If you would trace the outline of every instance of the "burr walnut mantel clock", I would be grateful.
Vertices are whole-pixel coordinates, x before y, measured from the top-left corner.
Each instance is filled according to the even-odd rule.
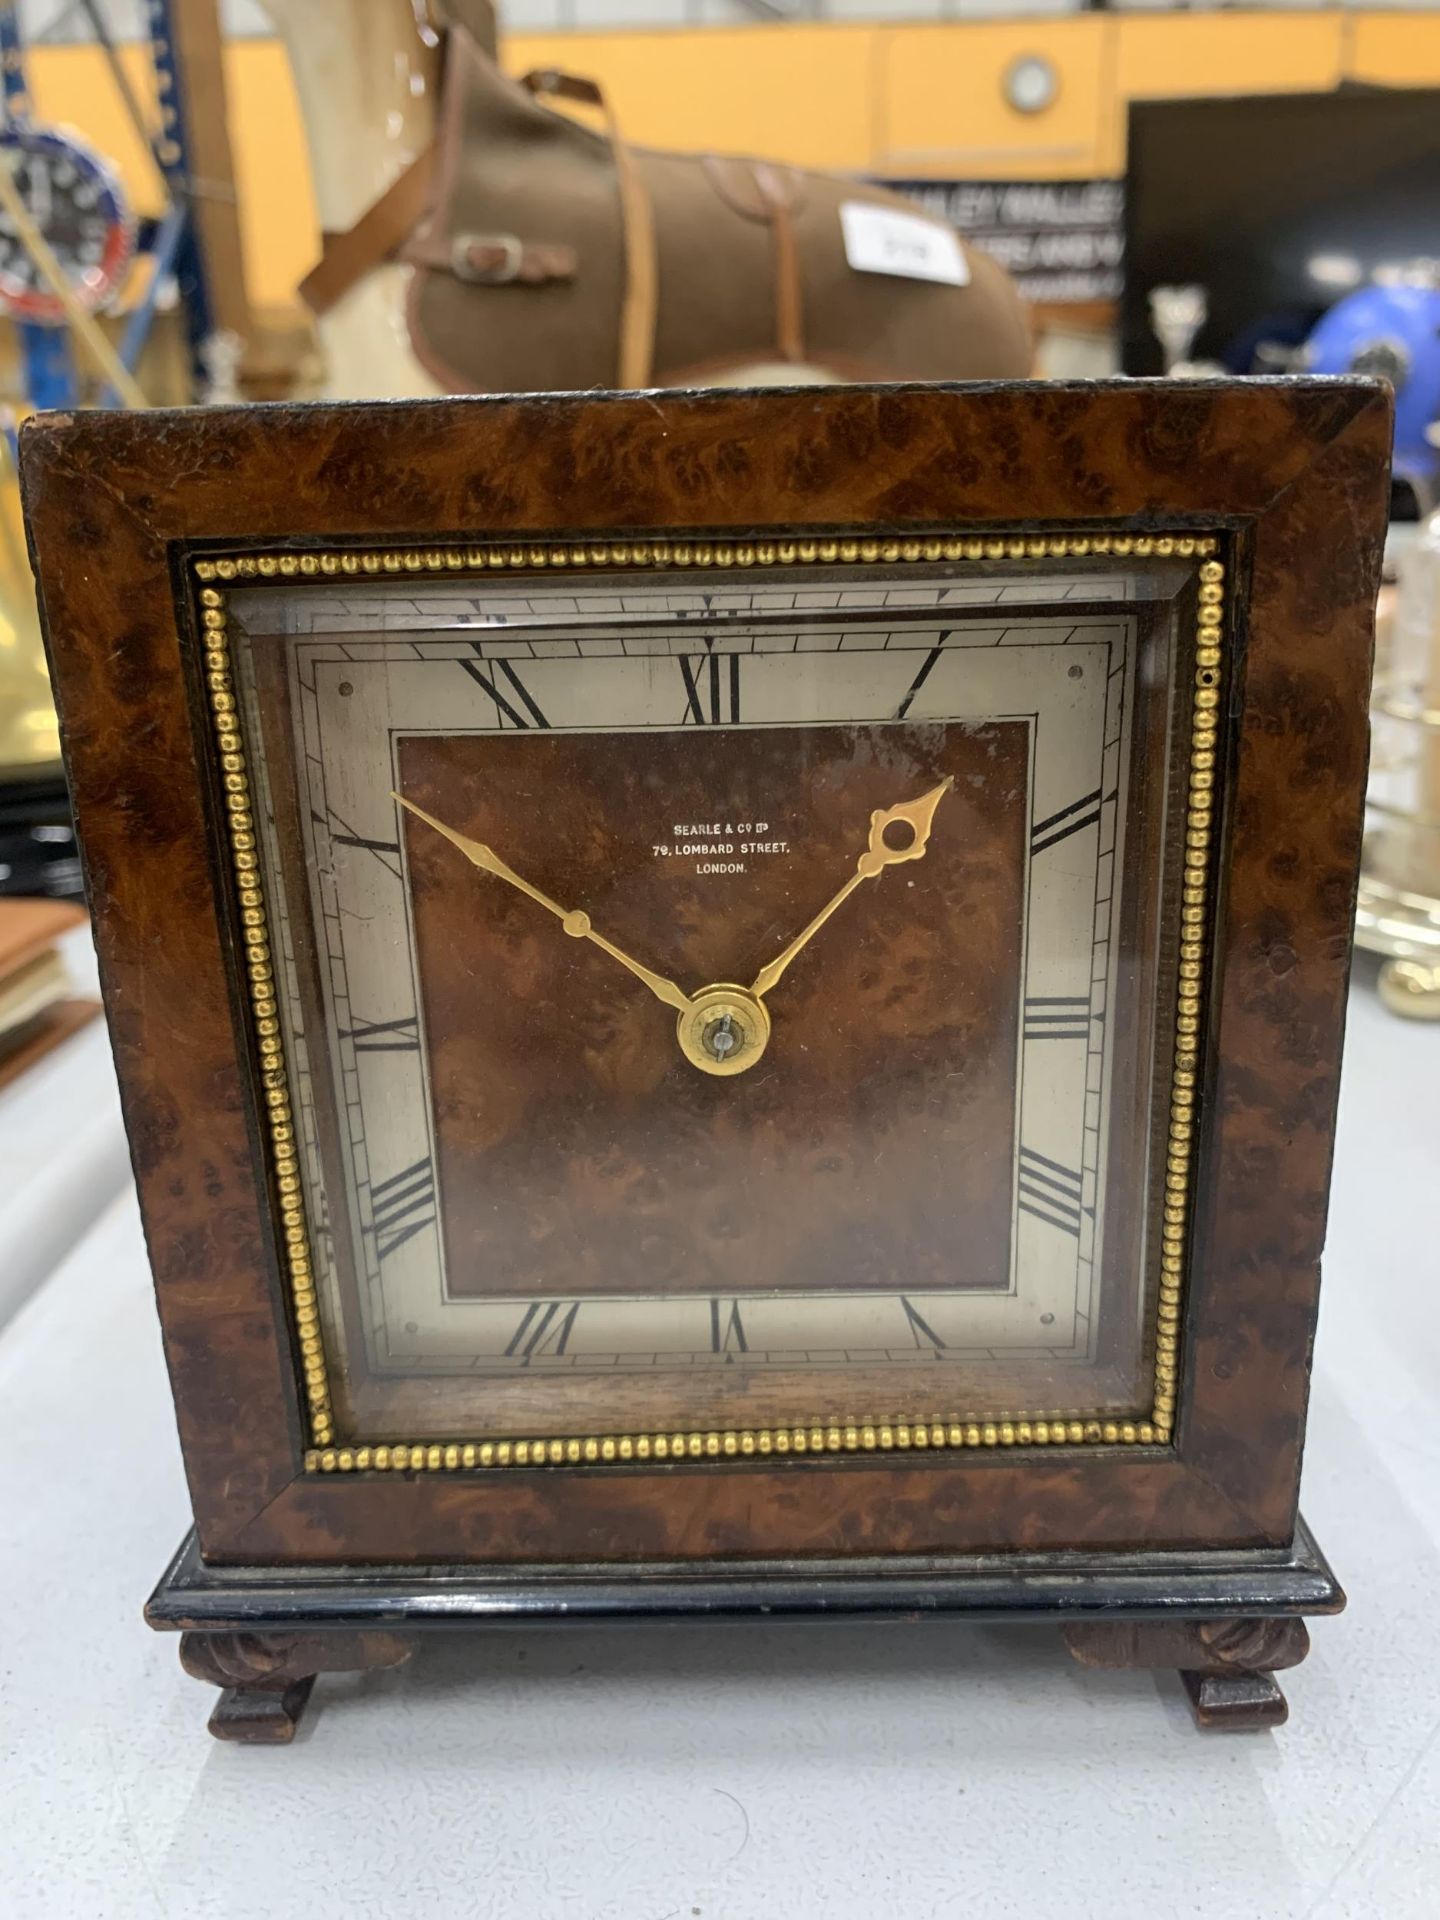
[[[106,994],[196,1521],[149,1606],[154,1626],[183,1629],[182,1661],[224,1689],[211,1728],[227,1738],[286,1739],[316,1672],[398,1662],[429,1629],[531,1620],[889,1614],[1050,1619],[1083,1663],[1179,1668],[1206,1724],[1271,1724],[1285,1712],[1272,1672],[1303,1657],[1304,1619],[1343,1600],[1295,1510],[1362,810],[1371,612],[1386,499],[1388,390],[1357,380],[589,396],[39,419],[25,433],[23,475]]]

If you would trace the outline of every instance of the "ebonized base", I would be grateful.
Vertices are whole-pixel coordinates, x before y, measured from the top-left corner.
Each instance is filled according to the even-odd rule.
[[[1246,1731],[1283,1724],[1288,1707],[1273,1674],[1302,1661],[1310,1644],[1302,1616],[1339,1613],[1345,1596],[1302,1520],[1289,1549],[1187,1553],[973,1555],[876,1560],[743,1562],[698,1570],[687,1565],[471,1567],[216,1567],[203,1564],[192,1532],[150,1598],[145,1617],[159,1631],[181,1630],[181,1660],[186,1671],[223,1689],[208,1724],[217,1738],[262,1745],[290,1741],[318,1673],[383,1668],[403,1663],[423,1633],[487,1628],[642,1623],[853,1620],[1023,1622],[1058,1627],[1077,1663],[1100,1669],[1179,1670],[1199,1727]]]

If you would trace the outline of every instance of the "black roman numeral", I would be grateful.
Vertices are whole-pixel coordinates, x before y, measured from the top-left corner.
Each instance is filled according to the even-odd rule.
[[[938,643],[929,651],[913,679],[896,712],[896,719],[904,719],[914,699],[926,681],[945,648],[945,643],[951,635],[947,633],[942,635]]]
[[[901,1295],[901,1301],[916,1348],[929,1347],[938,1352],[946,1348],[947,1343],[922,1316],[907,1297]]]
[[[1024,1009],[1024,1040],[1083,1040],[1088,1037],[1090,1017],[1088,997],[1026,997]]]
[[[386,870],[399,878],[400,870],[398,863],[400,849],[398,841],[368,838],[352,832],[347,823],[328,809],[325,815],[312,811],[313,821],[327,829],[332,845],[349,847],[372,853]]]
[[[577,1301],[568,1304],[553,1302],[534,1302],[527,1307],[505,1352],[506,1357],[519,1357],[528,1361],[539,1355],[549,1354],[564,1355],[582,1303]]]
[[[1019,1157],[1019,1206],[1021,1210],[1078,1238],[1082,1219],[1082,1175],[1030,1149],[1022,1147]]]
[[[502,728],[507,722],[518,728],[547,728],[550,724],[508,658],[487,662],[488,672],[469,659],[460,662],[464,670],[479,684],[495,703]]]
[[[378,855],[395,855],[399,853],[399,842],[364,837],[346,833],[332,832],[332,840],[336,843],[372,852]]]
[[[382,1262],[435,1221],[435,1183],[433,1167],[428,1159],[421,1159],[411,1166],[371,1187],[372,1228],[378,1257]]]
[[[710,1300],[711,1350],[716,1353],[749,1352],[748,1341],[745,1335],[737,1301],[728,1301],[728,1315],[723,1311],[725,1304],[718,1297]]]
[[[360,1021],[352,1028],[340,1030],[340,1037],[352,1040],[356,1053],[393,1051],[417,1052],[419,1048],[418,1015],[413,1015],[400,1019],[376,1022]]]
[[[700,724],[737,724],[740,718],[740,655],[736,653],[722,654],[712,652],[702,656],[678,656],[687,702],[684,722]]]
[[[1031,833],[1031,854],[1037,855],[1074,834],[1099,822],[1102,803],[1101,789],[1097,789],[1045,819],[1034,824]]]

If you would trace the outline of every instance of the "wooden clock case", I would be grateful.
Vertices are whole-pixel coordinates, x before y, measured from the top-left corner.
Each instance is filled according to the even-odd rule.
[[[211,1731],[228,1738],[287,1740],[317,1671],[393,1663],[427,1630],[524,1622],[885,1616],[1041,1619],[1060,1626],[1082,1663],[1179,1668],[1205,1725],[1273,1725],[1286,1711],[1272,1672],[1304,1657],[1304,1615],[1338,1611],[1344,1599],[1296,1508],[1331,1154],[1364,794],[1372,618],[1387,500],[1390,393],[1376,381],[1251,381],[558,396],[39,417],[22,435],[27,509],[109,1016],[196,1523],[148,1606],[152,1626],[181,1631],[185,1668],[224,1688]],[[854,542],[859,559],[968,541],[1038,563],[1058,540],[1124,553],[1208,553],[1224,567],[1226,668],[1213,711],[1224,774],[1209,846],[1208,934],[1183,1293],[1174,1316],[1179,1378],[1129,1446],[1060,1425],[1043,1447],[990,1429],[922,1450],[821,1447],[824,1458],[588,1460],[483,1471],[435,1446],[367,1471],[312,1419],[262,1135],[261,1065],[246,1024],[238,932],[208,742],[202,590],[267,569],[301,578],[339,551],[389,570],[554,564],[555,550],[666,552],[703,539],[757,556],[825,539]]]

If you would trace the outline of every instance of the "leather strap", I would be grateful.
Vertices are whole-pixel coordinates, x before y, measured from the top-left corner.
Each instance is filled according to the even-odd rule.
[[[536,69],[523,76],[522,84],[537,96],[548,95],[596,107],[604,113],[617,176],[625,266],[625,279],[619,327],[617,385],[623,389],[645,388],[652,383],[658,302],[658,262],[652,204],[634,156],[623,138],[616,115],[598,81],[552,69]]]
[[[433,147],[420,156],[349,231],[324,236],[321,260],[300,285],[299,293],[316,316],[323,315],[378,265],[390,258],[454,273],[457,278],[476,284],[535,286],[574,279],[578,263],[575,248],[557,243],[526,241],[510,233],[458,234],[450,243],[433,237],[411,238],[426,209],[435,159]]]
[[[701,161],[702,169],[717,193],[734,212],[762,224],[769,224],[776,203],[796,212],[804,200],[805,179],[795,168],[733,156],[705,155]]]
[[[425,213],[436,160],[433,146],[422,153],[348,231],[323,235],[321,259],[300,284],[298,293],[316,316],[323,315],[380,263],[398,253]]]
[[[776,346],[782,359],[796,364],[805,360],[800,259],[793,216],[794,196],[782,174],[767,162],[754,163],[755,188],[769,208],[774,260]]]
[[[775,304],[775,346],[779,358],[794,363],[805,361],[800,258],[793,217],[801,196],[802,181],[793,169],[779,167],[768,162],[707,155],[701,165],[721,199],[736,213],[770,228],[772,238]]]
[[[431,33],[443,33],[457,27],[468,33],[493,62],[497,60],[497,15],[492,0],[411,0],[416,7],[417,19],[423,14]]]

